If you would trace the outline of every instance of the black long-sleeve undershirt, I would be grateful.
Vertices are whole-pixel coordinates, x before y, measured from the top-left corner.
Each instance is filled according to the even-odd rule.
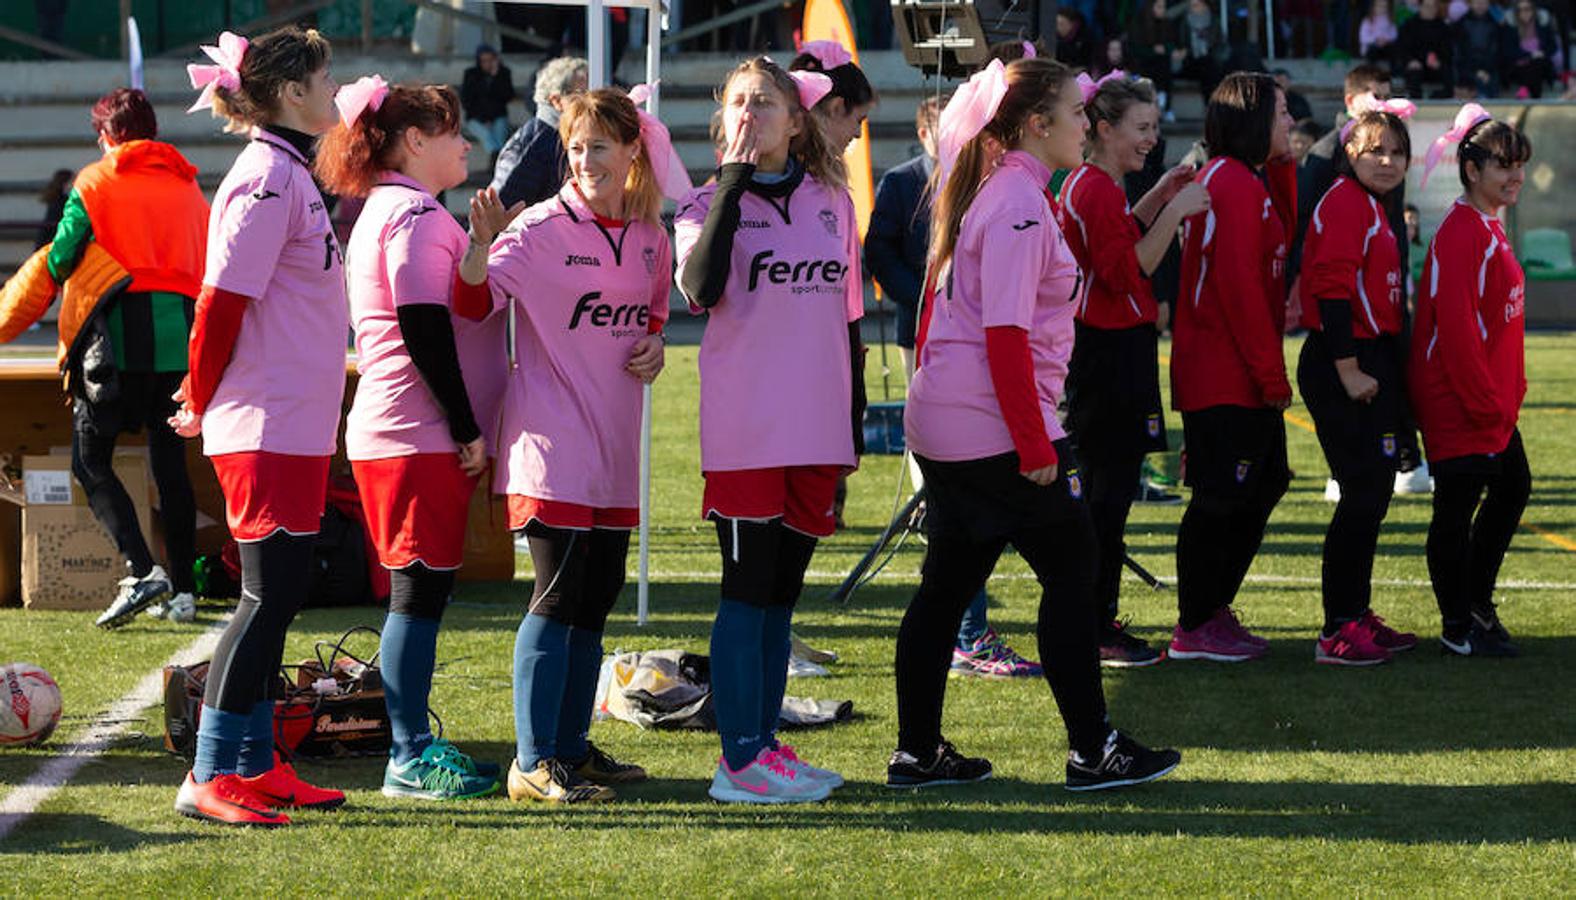
[[[467,444],[481,436],[463,379],[449,310],[442,303],[403,304],[397,308],[398,325],[413,364],[447,418],[451,436],[458,444]]]
[[[687,299],[704,308],[710,308],[720,301],[728,279],[733,242],[741,217],[740,201],[756,169],[756,165],[745,163],[730,163],[722,166],[718,175],[717,187],[695,246],[686,260],[680,286]]]
[[[1355,356],[1355,351],[1351,303],[1344,299],[1319,299],[1320,328],[1332,359],[1338,360],[1343,358]]]

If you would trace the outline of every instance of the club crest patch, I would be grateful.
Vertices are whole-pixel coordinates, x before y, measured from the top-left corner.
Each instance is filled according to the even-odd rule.
[[[642,260],[646,271],[648,275],[654,275],[656,267],[657,257],[656,249],[652,247],[645,247],[642,252]]]
[[[1066,479],[1067,489],[1070,496],[1075,499],[1082,499],[1083,493],[1080,470],[1076,468],[1066,471]]]
[[[1152,414],[1147,417],[1146,424],[1147,435],[1151,438],[1158,438],[1161,432],[1161,416],[1158,414]]]
[[[1251,471],[1252,463],[1250,460],[1238,460],[1235,471],[1235,481],[1240,484],[1245,483],[1248,478]]]
[[[1386,433],[1381,437],[1381,448],[1385,457],[1390,458],[1394,458],[1397,453],[1397,443],[1395,435]]]
[[[819,213],[819,217],[828,234],[832,236],[838,236],[838,219],[836,214],[830,209],[822,209]]]

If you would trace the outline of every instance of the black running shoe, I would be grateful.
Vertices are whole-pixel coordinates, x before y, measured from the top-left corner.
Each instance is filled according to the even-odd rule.
[[[172,592],[172,585],[162,566],[154,565],[148,574],[141,577],[129,576],[120,580],[116,597],[95,622],[98,627],[112,629],[119,627],[153,604],[170,596]]]
[[[1113,731],[1107,740],[1098,763],[1080,759],[1076,752],[1069,751],[1066,767],[1066,789],[1070,791],[1094,791],[1144,783],[1155,780],[1173,771],[1181,762],[1181,753],[1173,749],[1153,750],[1145,747],[1119,731]]]
[[[1126,621],[1111,621],[1101,629],[1100,644],[1100,661],[1102,666],[1117,668],[1142,667],[1153,665],[1162,661],[1163,655],[1146,642],[1128,633]]]
[[[1453,638],[1448,635],[1442,635],[1440,639],[1443,654],[1463,657],[1512,658],[1519,656],[1519,647],[1507,640],[1502,640],[1492,632],[1484,629],[1474,621],[1467,633],[1459,638]]]
[[[898,750],[893,753],[888,766],[887,786],[894,788],[918,788],[930,786],[979,782],[990,778],[994,772],[991,764],[987,759],[963,757],[949,742],[941,741],[931,759],[923,762],[906,751]]]
[[[1473,623],[1484,632],[1501,643],[1510,644],[1512,639],[1498,617],[1496,606],[1491,602],[1484,606],[1474,607],[1471,614]]]
[[[648,775],[645,769],[639,765],[622,762],[614,758],[591,742],[587,741],[589,753],[584,761],[565,763],[580,776],[591,783],[605,785],[628,784],[647,780]]]

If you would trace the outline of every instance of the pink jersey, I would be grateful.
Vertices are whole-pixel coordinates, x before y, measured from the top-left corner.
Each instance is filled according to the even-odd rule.
[[[449,308],[455,273],[469,242],[466,232],[421,184],[396,172],[384,172],[370,193],[348,242],[346,269],[360,376],[346,428],[347,455],[352,459],[377,459],[456,450],[447,418],[412,361],[398,323],[397,307],[409,304],[438,304]],[[478,323],[451,314],[456,348],[473,415],[485,438],[494,437],[507,366],[505,316],[495,314]]]
[[[529,208],[493,245],[488,268],[495,304],[513,303],[516,317],[516,365],[508,378],[497,444],[503,461],[493,483],[498,492],[604,508],[638,507],[642,383],[624,368],[636,343],[667,319],[673,249],[663,227],[639,220],[621,224],[598,219],[573,186],[564,186],[556,196]]]
[[[203,418],[204,450],[209,456],[259,450],[288,455],[325,456],[334,453],[343,396],[349,323],[341,253],[323,201],[304,158],[282,138],[256,130],[214,195],[209,222],[205,284],[250,298],[231,357]]]
[[[702,470],[711,472],[799,465],[855,465],[850,416],[852,390],[848,325],[864,314],[857,222],[849,193],[828,188],[807,174],[786,198],[767,198],[746,189],[740,200],[741,219],[733,241],[728,280],[718,303],[710,309],[699,356],[701,383],[700,420]],[[717,186],[706,184],[681,201],[675,220],[675,235],[681,267],[698,240]]]
[[[952,259],[939,283],[928,334],[909,392],[905,413],[905,434],[909,446],[920,455],[939,461],[974,460],[1010,452],[1015,448],[993,386],[986,356],[985,329],[1000,326],[1020,327],[1028,333],[1039,403],[1048,434],[1053,441],[1066,436],[1057,414],[1074,340],[1074,319],[1081,288],[1079,267],[1055,219],[1047,193],[1050,170],[1022,150],[1007,153],[982,186],[964,216]]]

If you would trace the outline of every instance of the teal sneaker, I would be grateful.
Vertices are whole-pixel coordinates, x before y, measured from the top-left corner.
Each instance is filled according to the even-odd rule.
[[[503,771],[496,762],[479,761],[467,754],[445,738],[439,737],[434,739],[433,745],[442,747],[455,763],[463,770],[469,773],[491,778],[498,779]]]
[[[397,764],[391,759],[386,768],[382,791],[384,796],[432,800],[455,800],[485,796],[497,791],[499,786],[496,777],[484,776],[465,771],[455,759],[456,751],[435,742],[424,750],[421,756],[402,765]]]

